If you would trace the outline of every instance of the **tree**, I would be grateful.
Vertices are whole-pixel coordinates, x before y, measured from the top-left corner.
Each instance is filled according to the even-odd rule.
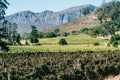
[[[38,32],[38,37],[41,38],[45,37],[45,33],[43,32]]]
[[[47,38],[51,38],[56,37],[56,34],[53,32],[50,32],[46,33],[45,37]]]
[[[22,43],[20,42],[21,38],[20,34],[17,34],[16,37],[16,42],[20,45]]]
[[[115,36],[115,32],[118,27],[118,24],[114,21],[110,21],[108,22],[107,22],[103,25],[105,29],[106,29],[108,33],[112,35],[113,33]]]
[[[64,32],[63,31],[62,36],[67,37],[68,35],[68,33],[67,32]]]
[[[17,25],[18,24],[14,23],[12,25],[12,40],[13,46],[16,42],[17,30]]]
[[[62,38],[63,39],[60,39],[58,43],[61,45],[67,45],[67,41],[66,40]]]
[[[98,19],[100,20],[101,24],[104,19],[106,22],[109,17],[111,20],[115,20],[120,18],[120,1],[112,1],[108,3],[107,2],[104,6],[103,4],[100,8],[98,8],[96,12],[98,16]]]
[[[112,45],[114,45],[112,46],[117,48],[118,46],[118,41],[114,41]]]
[[[1,50],[5,51],[9,51],[9,47],[7,47],[7,43],[5,41],[6,35],[4,34],[6,30],[7,29],[3,26],[2,25],[1,23],[0,25],[0,44]],[[2,22],[6,19],[4,19],[5,11],[8,7],[6,6],[10,4],[5,0],[0,0],[0,22]]]
[[[39,39],[38,41],[38,32],[35,26],[33,25],[31,25],[32,30],[30,34],[30,42],[33,43],[38,43]]]
[[[60,34],[60,28],[59,30],[58,28],[54,30],[54,32],[56,35],[57,36],[61,35]]]
[[[118,43],[120,40],[120,35],[118,34],[114,34],[116,35],[112,35],[109,41],[109,44],[112,44],[113,47],[118,47],[119,43]]]

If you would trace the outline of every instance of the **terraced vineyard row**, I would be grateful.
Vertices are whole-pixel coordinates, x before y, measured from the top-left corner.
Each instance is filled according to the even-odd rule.
[[[0,54],[0,80],[102,80],[110,75],[118,75],[120,72],[120,51],[78,51],[80,52],[56,53],[52,53],[48,52],[44,53],[37,52],[39,53],[19,53],[7,54],[9,53]]]

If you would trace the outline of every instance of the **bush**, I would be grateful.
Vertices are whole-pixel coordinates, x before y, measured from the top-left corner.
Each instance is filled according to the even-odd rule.
[[[111,45],[114,41],[119,41],[120,39],[120,35],[116,34],[118,35],[112,35],[110,39],[110,41]]]
[[[63,45],[67,45],[67,41],[64,39],[60,39],[58,43],[58,44]]]
[[[38,43],[40,41],[36,38],[30,38],[30,42],[33,43]]]
[[[67,37],[68,35],[68,33],[67,32],[64,32],[63,31],[62,36]]]
[[[56,34],[53,32],[50,32],[46,33],[45,37],[47,38],[51,38],[56,37]]]
[[[112,47],[118,47],[118,41],[114,41],[112,45],[114,46]]]
[[[97,46],[101,44],[97,42],[96,42],[95,41],[94,46]]]

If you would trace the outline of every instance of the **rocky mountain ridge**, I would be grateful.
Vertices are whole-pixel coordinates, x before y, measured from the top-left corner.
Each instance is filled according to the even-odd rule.
[[[83,9],[87,7],[89,7],[90,11],[91,12],[95,11],[97,7],[94,6],[90,4],[86,5],[85,5],[73,7],[60,11],[56,12],[51,11],[47,10],[46,10],[43,12],[39,13],[35,13],[31,11],[23,11],[10,15],[6,17],[7,20],[13,23],[14,22],[18,24],[18,32],[22,34],[26,32],[29,32],[31,29],[31,25],[35,25],[39,31],[40,31],[56,26],[61,25],[63,24],[71,21],[84,15],[83,13]]]

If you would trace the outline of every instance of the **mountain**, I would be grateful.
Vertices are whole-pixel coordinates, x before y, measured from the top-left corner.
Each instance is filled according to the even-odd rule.
[[[100,25],[100,21],[99,21],[97,16],[93,11],[92,13],[85,16],[83,16],[72,21],[58,26],[53,27],[49,29],[44,30],[44,32],[50,32],[55,30],[56,29],[60,29],[61,32],[69,32],[74,31],[72,30],[78,31],[82,28],[88,28],[95,27]]]
[[[89,5],[84,5],[80,6],[72,7],[61,11],[55,12],[47,10],[46,10],[43,12],[39,13],[35,13],[31,11],[24,11],[20,12],[7,16],[6,17],[6,18],[8,21],[13,23],[14,22],[18,24],[18,32],[22,34],[22,33],[29,32],[31,29],[31,25],[35,25],[39,31],[40,31],[51,28],[52,27],[64,24],[65,23],[75,20],[75,19],[80,17],[83,16],[83,12],[84,8],[89,7],[91,13],[92,12],[95,10],[96,10],[97,7],[96,7],[92,5],[88,4]]]

